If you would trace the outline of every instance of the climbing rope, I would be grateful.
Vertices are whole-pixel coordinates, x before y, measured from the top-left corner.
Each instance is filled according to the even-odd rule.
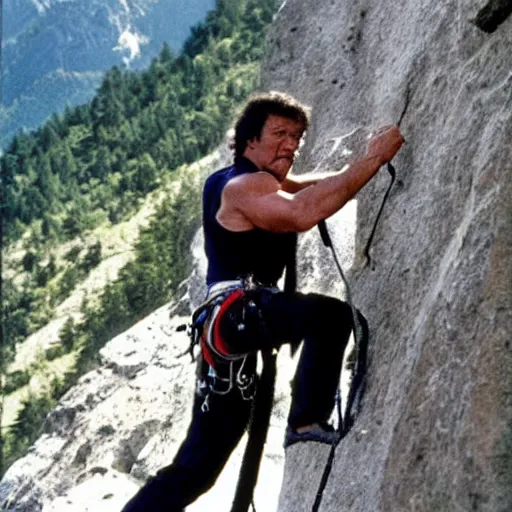
[[[352,408],[357,399],[358,404],[360,405],[364,388],[364,375],[366,371],[366,355],[368,339],[368,326],[361,324],[359,315],[353,303],[349,285],[343,271],[330,237],[325,220],[321,220],[318,225],[323,244],[331,250],[336,266],[346,289],[346,296],[352,312],[355,349],[355,365],[351,384],[348,395],[344,419],[341,410],[341,391],[339,385],[336,394],[336,407],[338,419],[339,438],[333,441],[311,512],[318,512],[329,477],[332,470],[336,448],[353,424]],[[379,221],[385,205],[396,178],[396,170],[392,163],[388,161],[387,170],[391,177],[390,183],[386,191],[364,251],[367,263],[373,271],[374,267],[370,254],[370,250],[377,227]],[[410,103],[411,86],[408,82],[406,90],[405,104],[398,121],[397,126],[401,124]]]
[[[388,171],[391,177],[390,183],[385,193],[370,235],[364,251],[365,256],[367,265],[369,265],[372,270],[376,269],[375,268],[369,252],[376,230],[379,221],[386,202],[388,198],[390,192],[394,184],[396,177],[396,171],[393,165],[389,162],[387,166]]]
[[[345,416],[348,421],[344,421],[342,412],[341,395],[340,385],[337,389],[335,401],[338,420],[338,427],[339,435],[337,439],[333,441],[314,502],[312,512],[318,512],[323,497],[323,493],[327,484],[333,465],[336,448],[352,424],[351,411],[352,406],[357,390],[351,392],[355,386],[360,387],[362,384],[362,368],[358,368],[359,362],[366,359],[363,355],[361,351],[365,345],[362,340],[362,328],[359,322],[357,311],[353,303],[349,285],[343,271],[329,233],[324,219],[318,225],[319,231],[324,245],[331,250],[336,266],[345,286],[347,302],[351,309],[353,322],[353,326],[355,349],[356,355],[355,360],[354,377],[359,374],[360,378],[358,383],[353,379],[345,413]]]

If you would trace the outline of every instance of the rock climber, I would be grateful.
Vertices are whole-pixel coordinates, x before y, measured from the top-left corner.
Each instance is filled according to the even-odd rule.
[[[303,343],[292,386],[292,398],[285,440],[285,448],[297,442],[312,441],[331,444],[338,434],[328,423],[340,377],[343,356],[353,324],[351,310],[347,303],[325,295],[278,289],[278,283],[291,259],[295,257],[297,233],[307,231],[342,208],[399,150],[404,140],[397,126],[385,127],[369,140],[366,155],[339,172],[296,176],[290,175],[290,170],[310,122],[309,109],[287,94],[271,92],[256,95],[249,99],[234,128],[234,164],[212,174],[206,181],[203,196],[203,224],[206,254],[208,259],[206,304],[195,317],[195,327],[200,336],[202,347],[192,419],[187,435],[172,464],[159,470],[124,507],[123,512],[161,511],[178,512],[211,487],[246,429],[250,416],[252,401],[257,390],[256,355],[259,350],[273,350],[288,342],[295,347]]]

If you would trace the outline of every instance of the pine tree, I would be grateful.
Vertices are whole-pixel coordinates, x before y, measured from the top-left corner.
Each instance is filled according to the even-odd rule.
[[[57,177],[53,174],[49,156],[45,155],[40,162],[37,171],[37,178],[35,184],[44,198],[49,205],[55,200],[59,193],[59,183]]]
[[[43,127],[39,132],[40,145],[43,151],[43,152],[47,152],[51,147],[59,142],[60,138],[57,132],[51,123],[46,123]]]
[[[151,190],[155,187],[157,175],[157,168],[154,161],[148,153],[144,153],[140,159],[136,167],[134,179],[134,183],[137,190],[141,192],[147,192]]]
[[[66,139],[63,144],[60,156],[61,156],[59,168],[59,175],[62,183],[67,183],[71,178],[75,178],[77,174],[77,166],[75,158],[70,148],[69,144]]]
[[[104,146],[100,146],[97,151],[96,158],[94,163],[91,167],[91,175],[100,179],[104,181],[111,171],[111,155],[108,147]]]
[[[76,334],[75,322],[71,316],[69,316],[59,333],[59,338],[62,345],[67,352],[70,352],[73,348],[75,342]]]
[[[173,61],[174,59],[174,55],[167,42],[164,42],[162,49],[159,56],[159,59],[162,64],[168,67]]]

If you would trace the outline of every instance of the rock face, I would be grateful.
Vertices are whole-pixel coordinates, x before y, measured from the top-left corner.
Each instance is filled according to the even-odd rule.
[[[195,367],[188,356],[178,357],[189,347],[186,333],[177,331],[178,326],[188,321],[188,317],[174,316],[170,319],[169,314],[176,304],[163,307],[108,343],[101,351],[102,367],[87,374],[64,396],[47,418],[42,435],[31,448],[29,454],[12,465],[0,483],[0,510],[20,512],[81,512],[93,511],[118,512],[142,483],[158,469],[169,464],[185,435],[189,423],[195,376]],[[280,391],[275,398],[278,404],[275,408],[256,498],[263,510],[276,510],[284,459],[282,446],[285,413],[288,402],[284,392]],[[244,445],[243,441],[234,453],[213,491],[201,498],[187,510],[198,512],[206,509],[229,510],[237,480]],[[287,390],[286,376],[284,372],[279,385],[281,390]]]
[[[264,89],[286,90],[313,107],[312,129],[295,170],[299,172],[337,167],[342,161],[344,144],[340,137],[356,128],[373,128],[398,121],[407,104],[401,127],[408,142],[394,162],[399,174],[372,247],[374,270],[364,264],[363,250],[388,180],[385,170],[358,196],[355,216],[338,215],[328,222],[339,246],[355,241],[355,252],[345,251],[344,259],[356,304],[366,315],[370,325],[370,353],[366,395],[354,427],[337,449],[334,464],[321,507],[322,511],[512,511],[512,302],[510,271],[512,252],[512,73],[512,18],[506,2],[419,2],[335,1],[288,0],[282,7],[273,26],[263,76]],[[279,505],[280,512],[310,512],[327,455],[324,447],[296,446],[287,451],[284,482]],[[304,236],[300,267],[304,270],[302,286],[332,293],[335,274],[316,233]]]
[[[187,344],[184,334],[174,333],[179,317],[170,322],[168,318],[169,308],[165,306],[125,333],[115,338],[101,350],[104,367],[87,374],[63,397],[58,406],[47,418],[43,434],[26,457],[13,464],[4,477],[0,491],[0,510],[38,511],[58,496],[66,494],[70,488],[98,476],[122,479],[138,460],[138,474],[146,476],[147,467],[139,456],[144,446],[161,432],[159,455],[164,456],[163,451],[176,449],[176,436],[182,436],[187,422],[186,411],[192,390],[193,366],[180,361],[177,357]],[[126,499],[137,489],[133,483],[125,486],[126,490],[117,499]]]
[[[509,263],[512,259],[512,73],[512,20],[504,15],[503,3],[490,1],[449,2],[333,1],[288,0],[281,8],[269,38],[268,55],[263,74],[263,88],[286,90],[313,107],[312,127],[296,165],[296,173],[337,168],[364,151],[365,137],[372,128],[398,121],[404,112],[401,128],[408,142],[396,159],[398,176],[372,246],[373,267],[366,266],[363,251],[388,179],[384,170],[355,200],[327,222],[352,287],[353,300],[370,321],[370,346],[366,393],[353,428],[338,447],[320,510],[324,512],[423,512],[459,511],[504,512],[512,510],[512,299]],[[187,424],[194,368],[175,356],[187,344],[183,334],[169,334],[181,319],[168,320],[169,309],[163,308],[102,349],[105,367],[83,377],[78,387],[71,389],[48,419],[45,432],[26,457],[11,467],[0,485],[0,509],[11,495],[11,509],[18,512],[117,511],[135,489],[134,476],[140,481],[170,460]],[[279,512],[310,512],[330,448],[306,443],[287,449]],[[284,371],[256,498],[257,510],[275,511],[280,483],[281,444],[289,374]],[[344,292],[332,262],[315,230],[300,238],[299,288],[337,295]],[[237,451],[213,490],[186,510],[229,511],[240,455]],[[197,264],[189,283],[188,301],[201,301],[204,265],[199,234],[193,249]],[[479,28],[481,18],[491,19],[494,31]],[[183,311],[183,306],[173,305],[172,311]]]

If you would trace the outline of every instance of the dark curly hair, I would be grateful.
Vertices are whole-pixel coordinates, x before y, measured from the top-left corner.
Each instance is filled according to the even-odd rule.
[[[235,159],[242,156],[246,148],[248,141],[260,137],[263,127],[267,119],[271,115],[275,115],[298,121],[303,125],[304,131],[308,129],[310,120],[310,109],[300,103],[290,95],[275,91],[266,93],[262,93],[252,96],[248,101],[238,120],[235,125],[234,139],[232,143]]]

